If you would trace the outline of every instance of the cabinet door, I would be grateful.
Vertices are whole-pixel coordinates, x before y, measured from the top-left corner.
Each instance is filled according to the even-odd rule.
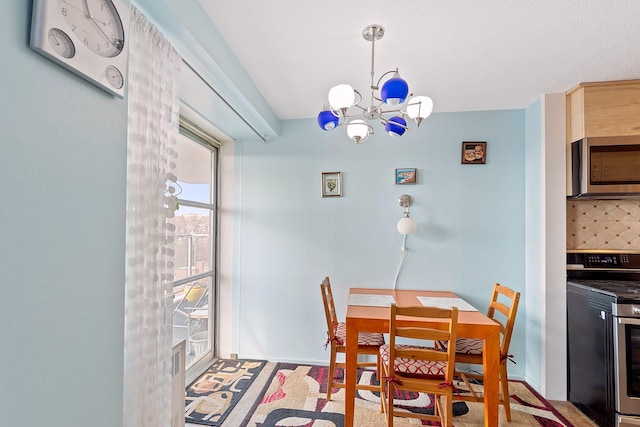
[[[583,83],[569,90],[566,95],[567,109],[567,142],[573,142],[588,137],[617,136],[627,136],[640,135],[640,80],[615,81],[590,83]]]
[[[635,83],[595,86],[588,86],[584,88],[584,128],[586,137],[601,136],[611,136],[640,135],[640,83]]]

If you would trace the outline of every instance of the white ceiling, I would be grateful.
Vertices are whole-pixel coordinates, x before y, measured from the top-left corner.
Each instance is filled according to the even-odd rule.
[[[385,27],[385,36],[376,43],[375,62],[376,81],[383,72],[398,68],[414,94],[432,96],[435,112],[443,112],[525,108],[542,94],[564,92],[581,82],[632,79],[640,78],[640,0],[410,0],[400,1],[378,0],[198,0],[278,117],[282,119],[314,118],[325,104],[328,90],[337,83],[349,83],[368,99],[367,89],[370,84],[371,44],[363,39],[362,30],[372,23]]]

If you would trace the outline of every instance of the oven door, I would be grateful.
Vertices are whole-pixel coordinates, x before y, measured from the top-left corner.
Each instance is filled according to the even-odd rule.
[[[615,367],[616,389],[616,409],[618,413],[629,415],[640,415],[640,318],[616,317],[614,333],[615,353],[616,366]]]

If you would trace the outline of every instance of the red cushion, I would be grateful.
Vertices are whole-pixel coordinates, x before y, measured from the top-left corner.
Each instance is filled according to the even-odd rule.
[[[358,346],[372,346],[379,347],[385,343],[383,333],[364,332],[360,332],[358,338]],[[346,322],[339,322],[335,332],[336,340],[339,345],[343,345],[346,341]]]
[[[481,355],[483,351],[483,340],[479,339],[465,338],[457,338],[456,341],[456,353],[460,354],[464,354]],[[442,347],[446,349],[448,344],[448,341],[439,341]]]
[[[444,376],[446,372],[446,363],[439,361],[425,361],[396,357],[394,365],[394,370],[399,373],[425,375],[437,377]],[[381,360],[384,365],[388,367],[390,362],[389,349],[389,345],[385,343],[380,349]],[[396,345],[396,348],[428,348],[405,345]]]

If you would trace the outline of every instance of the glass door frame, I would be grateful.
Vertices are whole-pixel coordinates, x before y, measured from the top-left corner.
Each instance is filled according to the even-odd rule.
[[[209,367],[218,356],[218,319],[219,271],[219,214],[220,192],[219,141],[212,136],[202,131],[197,126],[181,116],[180,121],[180,134],[185,137],[211,151],[211,184],[210,204],[195,201],[183,200],[178,196],[179,206],[207,209],[211,210],[209,221],[209,258],[211,263],[210,271],[199,274],[183,279],[174,282],[174,286],[199,280],[209,279],[210,285],[208,296],[208,349],[187,367],[186,374],[186,384],[190,384]]]

